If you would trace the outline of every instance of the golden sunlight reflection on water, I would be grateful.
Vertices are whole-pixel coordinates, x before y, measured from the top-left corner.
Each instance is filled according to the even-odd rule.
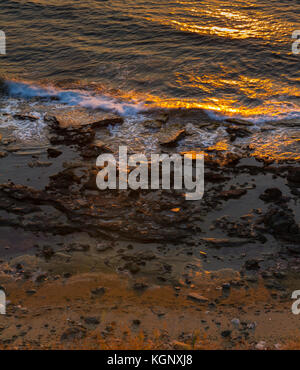
[[[173,8],[171,5],[168,14],[151,14],[151,18],[146,15],[147,19],[164,25],[173,27],[181,31],[195,33],[202,35],[214,35],[220,37],[236,39],[258,38],[280,42],[286,37],[290,37],[291,33],[295,26],[287,21],[275,19],[271,16],[272,12],[270,12],[270,17],[256,6],[255,2],[246,2],[248,1],[237,2],[235,7],[232,7],[219,1],[209,1],[203,1],[196,7],[194,1],[175,1]]]

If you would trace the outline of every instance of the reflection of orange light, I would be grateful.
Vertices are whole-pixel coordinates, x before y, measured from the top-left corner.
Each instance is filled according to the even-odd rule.
[[[207,77],[202,80],[202,84],[190,83],[186,83],[178,78],[178,85],[187,88],[197,88],[209,94],[202,100],[161,97],[149,94],[145,94],[133,92],[119,92],[118,97],[134,103],[144,102],[145,108],[182,109],[200,109],[217,112],[225,115],[232,116],[252,117],[264,115],[275,118],[283,113],[297,110],[297,107],[289,102],[282,99],[285,94],[291,94],[296,97],[300,97],[300,89],[296,87],[278,85],[268,80],[251,79],[247,77],[241,76],[239,81],[230,81],[217,76],[210,80]],[[262,105],[252,107],[241,105],[241,102],[233,98],[219,98],[215,96],[209,96],[215,89],[225,87],[226,84],[233,84],[238,87],[242,94],[252,99],[260,99],[265,101]],[[281,101],[269,100],[267,96],[274,96],[274,91],[277,96],[281,96]]]
[[[212,146],[209,147],[208,150],[225,151],[227,151],[229,148],[227,141],[223,140],[221,141],[219,141]]]
[[[300,161],[300,153],[299,149],[300,141],[300,132],[298,135],[294,135],[289,134],[289,136],[282,134],[272,135],[271,139],[262,138],[256,139],[258,140],[253,139],[253,142],[249,145],[250,149],[253,149],[252,156],[259,158],[273,160],[291,160]]]
[[[281,19],[277,19],[273,16],[269,16],[263,11],[258,10],[249,4],[248,10],[237,8],[229,10],[220,6],[220,2],[209,1],[209,5],[201,3],[201,7],[197,8],[194,3],[181,1],[177,1],[175,5],[168,8],[168,13],[159,12],[144,16],[149,21],[156,22],[160,24],[173,27],[181,31],[205,35],[212,35],[220,37],[236,39],[259,38],[276,42],[282,42],[285,37],[290,37],[294,26],[291,22],[285,21]]]
[[[190,159],[195,160],[197,159],[197,155],[205,155],[205,153],[204,152],[194,151],[188,151],[184,152],[180,152],[180,154],[185,156]]]

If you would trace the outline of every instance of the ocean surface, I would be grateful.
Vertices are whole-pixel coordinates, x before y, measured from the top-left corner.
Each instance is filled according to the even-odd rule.
[[[5,31],[7,40],[7,55],[0,57],[0,75],[5,79],[8,89],[8,96],[12,99],[28,99],[39,96],[59,99],[60,103],[115,111],[126,116],[133,116],[151,108],[201,108],[210,118],[221,119],[230,116],[248,119],[258,124],[276,120],[300,118],[300,55],[292,55],[292,32],[300,28],[300,4],[298,0],[256,0],[227,2],[215,0],[194,1],[92,0],[83,1],[67,0],[0,0],[0,29]]]

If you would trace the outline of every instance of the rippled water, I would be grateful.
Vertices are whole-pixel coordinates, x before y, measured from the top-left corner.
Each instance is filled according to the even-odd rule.
[[[274,1],[258,0],[225,2],[216,0],[192,1],[92,0],[82,2],[71,0],[56,1],[52,0],[1,0],[0,28],[7,33],[7,57],[0,57],[1,71],[8,78],[29,81],[42,81],[47,84],[60,81],[61,88],[71,78],[81,84],[94,83],[99,93],[121,97],[126,100],[133,99],[149,106],[202,108],[219,115],[245,116],[260,120],[277,117],[298,117],[300,113],[300,73],[299,69],[300,57],[291,54],[291,35],[294,29],[300,29],[300,5],[297,0]]]

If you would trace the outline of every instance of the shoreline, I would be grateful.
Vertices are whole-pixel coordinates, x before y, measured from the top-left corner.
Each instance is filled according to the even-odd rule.
[[[46,125],[49,142],[39,149],[35,146],[27,148],[14,140],[9,129],[1,130],[0,162],[5,171],[0,176],[1,260],[0,285],[5,286],[8,296],[7,317],[0,317],[1,346],[7,349],[48,347],[69,348],[106,348],[113,342],[117,349],[129,343],[132,347],[163,348],[255,348],[263,340],[267,349],[299,345],[293,340],[300,321],[291,312],[291,293],[300,286],[296,275],[299,271],[300,251],[299,205],[300,171],[298,160],[279,161],[252,155],[253,149],[241,144],[237,153],[219,146],[207,148],[205,155],[205,192],[202,201],[187,202],[179,191],[119,191],[113,190],[99,191],[96,186],[96,157],[102,153],[116,153],[117,145],[130,138],[115,135],[114,127],[126,125],[123,118],[114,114],[66,107],[60,110],[47,109],[41,104],[42,118],[33,116],[26,102],[21,121],[32,122],[42,119]],[[184,127],[182,114],[154,112],[142,125],[149,131],[161,153],[193,152],[192,144],[185,146],[175,134]],[[231,120],[225,127],[232,143],[249,134],[243,120]],[[192,122],[213,132],[217,124],[195,115]],[[145,143],[141,142],[131,148],[133,153]],[[191,136],[185,126],[184,143]],[[237,329],[231,322],[234,318],[240,321]],[[300,122],[294,121],[296,130]]]

